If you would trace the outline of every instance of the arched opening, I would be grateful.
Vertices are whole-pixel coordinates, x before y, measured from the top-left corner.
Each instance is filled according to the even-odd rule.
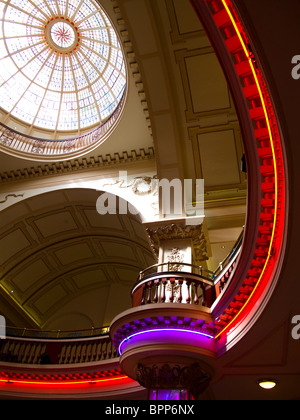
[[[113,317],[121,311],[131,307],[130,291],[141,270],[156,262],[151,249],[139,214],[120,214],[118,203],[114,213],[99,214],[96,204],[101,192],[90,189],[80,189],[76,188],[49,192],[26,199],[1,212],[1,264],[2,268],[1,285],[1,294],[7,308],[7,325],[21,329],[26,327],[46,331],[67,331],[82,330],[99,332],[102,327],[108,327]]]

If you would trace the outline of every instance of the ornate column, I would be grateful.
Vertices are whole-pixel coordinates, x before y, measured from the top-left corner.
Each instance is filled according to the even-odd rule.
[[[158,258],[158,265],[142,272],[132,290],[133,308],[122,313],[113,320],[109,330],[115,346],[118,350],[122,370],[130,377],[149,390],[149,399],[197,399],[206,388],[213,375],[209,360],[215,357],[214,323],[206,293],[206,288],[215,289],[209,272],[197,265],[208,258],[204,229],[202,225],[187,225],[183,219],[176,223],[164,221],[146,225],[147,230],[152,247]]]
[[[150,241],[152,248],[158,259],[158,272],[188,272],[209,278],[211,273],[203,268],[202,265],[209,257],[209,252],[207,248],[206,230],[204,223],[197,225],[190,225],[186,224],[186,218],[170,224],[168,221],[150,223],[145,225]],[[211,286],[204,283],[200,284],[202,290],[201,294],[202,304],[205,306],[212,304],[215,298],[215,293]],[[188,293],[186,282],[183,282],[180,293],[183,302]],[[173,300],[178,297],[179,286],[176,280],[172,290],[174,293]],[[170,296],[170,284],[166,289],[166,302]]]

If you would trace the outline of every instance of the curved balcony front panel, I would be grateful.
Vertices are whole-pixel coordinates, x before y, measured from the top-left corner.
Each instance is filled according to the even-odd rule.
[[[147,304],[168,303],[176,303],[200,305],[210,307],[215,298],[214,285],[213,281],[203,276],[183,271],[165,271],[163,272],[158,272],[145,276],[146,277],[141,276],[135,285],[132,290],[132,306],[134,307]],[[183,266],[190,266],[185,264],[180,264]],[[156,266],[164,266],[165,264]]]

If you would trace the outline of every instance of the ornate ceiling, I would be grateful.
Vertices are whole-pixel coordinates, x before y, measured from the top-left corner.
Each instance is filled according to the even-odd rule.
[[[115,23],[120,34],[129,68],[129,94],[124,115],[117,129],[105,144],[84,156],[59,162],[15,158],[6,153],[0,153],[0,218],[3,223],[1,230],[1,272],[5,269],[17,276],[0,277],[8,287],[15,286],[16,297],[44,324],[57,328],[57,320],[64,312],[66,324],[70,321],[66,315],[77,316],[78,326],[91,324],[94,309],[82,309],[78,303],[81,298],[96,304],[103,301],[101,291],[94,286],[105,280],[101,274],[94,283],[92,275],[85,277],[78,267],[95,259],[95,249],[102,250],[101,245],[89,228],[93,219],[81,219],[85,203],[70,200],[69,191],[43,197],[43,206],[35,210],[34,199],[25,202],[29,189],[33,196],[64,183],[70,188],[79,180],[97,177],[114,177],[119,169],[155,170],[159,176],[205,177],[206,182],[205,207],[208,247],[211,253],[208,263],[214,266],[220,261],[238,234],[245,220],[247,184],[244,174],[239,171],[242,147],[238,124],[228,90],[211,47],[188,1],[176,0],[102,0],[103,4]],[[293,179],[289,192],[294,207],[290,209],[287,250],[278,286],[268,306],[241,342],[216,361],[219,374],[211,390],[211,399],[299,399],[299,340],[294,340],[291,334],[291,319],[299,310],[295,264],[299,231],[297,175],[299,166],[296,161],[299,132],[297,99],[297,83],[290,76],[292,57],[295,53],[296,43],[297,19],[298,1],[280,2],[273,8],[270,1],[244,0],[238,2],[251,29],[260,58],[265,66],[266,76],[275,95],[283,131],[287,138],[288,168]],[[6,293],[0,293],[0,300],[8,319],[21,325],[35,326]],[[272,394],[261,393],[257,386],[257,378],[271,376],[278,378],[279,385]],[[65,239],[66,248],[55,242],[47,222],[52,219],[62,229],[57,236]],[[80,241],[74,231],[78,228],[81,234],[86,231],[78,262],[74,260],[74,252]],[[71,274],[66,280],[68,294],[59,280],[68,269]],[[52,302],[55,295],[62,299],[60,308]],[[281,31],[270,30],[278,21],[281,25]],[[34,258],[25,260],[35,248]],[[47,296],[42,306],[43,293],[49,291]],[[49,270],[60,270],[50,277]],[[53,196],[65,196],[62,202]],[[97,321],[105,318],[96,313]],[[122,244],[126,240],[119,231]],[[125,242],[128,250],[133,244]],[[26,272],[26,263],[32,270]],[[65,215],[65,224],[61,223]]]
[[[139,269],[154,263],[151,251],[145,244],[146,235],[122,228],[135,219],[114,217],[109,222],[101,221],[101,227],[95,220],[95,197],[92,192],[81,196],[75,188],[73,198],[71,189],[82,183],[97,179],[108,180],[117,176],[120,170],[139,176],[148,172],[155,173],[159,179],[205,179],[205,234],[208,259],[204,263],[207,268],[214,270],[230,251],[244,224],[246,211],[247,181],[240,164],[243,153],[242,139],[234,106],[226,81],[214,52],[189,2],[184,4],[179,0],[125,0],[119,1],[103,0],[101,3],[110,16],[119,33],[128,66],[128,95],[124,113],[118,125],[106,142],[82,156],[74,158],[68,155],[60,161],[43,159],[38,154],[31,160],[27,156],[13,157],[2,142],[0,157],[0,204],[2,228],[0,245],[4,250],[1,263],[3,270],[1,283],[7,291],[14,290],[10,296],[17,304],[17,312],[10,308],[11,316],[21,325],[23,320],[17,317],[23,307],[36,323],[44,328],[60,328],[57,319],[64,320],[66,327],[75,319],[78,327],[86,328],[94,324],[109,323],[113,316],[110,303],[115,285],[125,284],[129,291]],[[108,309],[101,313],[97,310],[97,305]],[[86,309],[84,302],[94,302]],[[123,302],[123,291],[118,298]],[[126,305],[130,305],[128,292]],[[120,301],[119,312],[124,309]]]

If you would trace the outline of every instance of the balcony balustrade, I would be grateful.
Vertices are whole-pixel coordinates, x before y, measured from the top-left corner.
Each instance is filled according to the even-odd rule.
[[[19,337],[8,337],[4,340],[0,340],[0,363],[4,362],[20,364],[40,364],[45,365],[49,364],[62,365],[95,362],[110,360],[118,356],[109,335],[89,337],[80,339],[46,339],[42,338],[45,334],[44,332],[38,339],[38,332],[31,330],[31,333],[35,335],[34,339],[23,338]]]
[[[46,156],[48,160],[56,159],[60,156],[70,155],[72,157],[76,156],[84,151],[87,151],[94,148],[100,142],[104,141],[112,130],[119,119],[122,113],[126,99],[126,94],[124,94],[118,106],[112,115],[100,125],[88,133],[70,138],[65,139],[47,139],[34,137],[17,132],[12,128],[0,123],[0,148],[18,156],[38,157],[40,159]]]
[[[204,269],[200,266],[183,263],[170,263],[165,263],[154,265],[141,272],[138,280],[134,286],[131,293],[132,297],[132,307],[141,306],[146,304],[169,303],[176,303],[200,305],[209,307],[214,299],[214,284],[213,279],[214,273]]]

